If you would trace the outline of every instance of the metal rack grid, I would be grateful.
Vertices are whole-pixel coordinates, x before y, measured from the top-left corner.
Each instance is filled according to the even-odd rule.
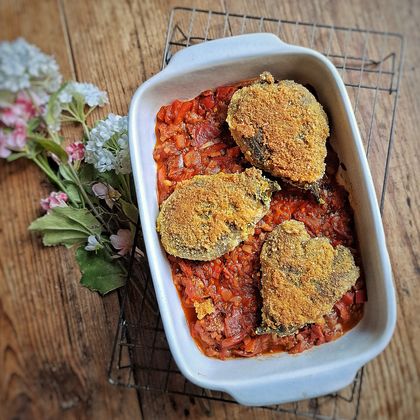
[[[394,127],[403,60],[404,39],[400,34],[303,22],[179,7],[172,10],[169,21],[162,65],[162,69],[167,65],[174,53],[187,46],[222,37],[255,32],[270,32],[276,34],[285,42],[313,48],[327,56],[338,69],[346,85],[355,113],[374,180],[375,187],[382,212],[384,204],[390,157],[394,135]],[[211,414],[212,401],[235,403],[228,394],[202,389],[188,382],[180,373],[171,357],[158,310],[146,260],[137,261],[133,250],[127,284],[120,294],[121,302],[121,311],[108,373],[109,381],[114,384],[150,392],[154,391],[184,395],[198,399],[207,415]],[[359,409],[363,376],[362,368],[351,385],[337,393],[304,401],[261,408],[289,414],[296,417],[309,417],[322,419],[357,418]],[[136,244],[142,237],[138,227],[136,237]]]

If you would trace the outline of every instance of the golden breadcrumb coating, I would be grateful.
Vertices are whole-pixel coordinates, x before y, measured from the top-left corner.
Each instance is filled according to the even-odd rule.
[[[290,334],[309,323],[322,322],[323,315],[328,314],[332,309],[335,303],[354,285],[360,274],[349,249],[340,245],[334,249],[327,238],[323,237],[311,238],[302,222],[291,220],[282,223],[271,232],[263,246],[260,258],[261,263],[262,281],[261,294],[263,299],[262,318],[262,324],[257,333],[274,332],[284,335]]]
[[[303,86],[290,80],[285,80],[275,83],[272,75],[265,71],[260,77],[259,81],[236,91],[229,104],[227,120],[232,135],[247,159],[255,166],[274,175],[306,187],[320,180],[325,172],[326,140],[329,135],[328,119],[322,107],[312,94]]]
[[[194,302],[194,306],[196,311],[197,317],[200,321],[202,319],[207,315],[213,313],[215,309],[212,300],[209,298],[201,302]]]
[[[231,250],[253,233],[256,223],[268,212],[272,193],[280,189],[278,184],[264,177],[259,169],[250,168],[239,174],[231,174],[221,173],[214,175],[198,175],[189,180],[179,183],[174,192],[163,202],[157,220],[157,229],[161,236],[162,245],[169,254],[186,259],[208,261],[217,258]]]

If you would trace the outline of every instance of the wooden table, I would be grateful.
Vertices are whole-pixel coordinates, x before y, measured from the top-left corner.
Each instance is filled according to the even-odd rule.
[[[398,325],[391,343],[382,355],[366,366],[362,395],[360,419],[390,418],[413,419],[420,413],[419,352],[420,320],[418,315],[420,296],[419,278],[420,270],[419,212],[420,196],[418,169],[419,165],[420,63],[419,0],[401,0],[273,1],[240,0],[200,1],[129,0],[125,1],[45,0],[0,0],[0,39],[11,39],[22,36],[45,51],[55,55],[65,77],[94,83],[109,92],[110,107],[97,111],[95,117],[101,117],[110,112],[126,114],[132,93],[141,83],[159,70],[169,10],[175,5],[194,6],[209,9],[378,29],[400,32],[406,36],[406,57],[397,117],[395,146],[393,150],[384,213],[384,221],[398,296]],[[37,169],[29,163],[19,161],[12,164],[0,163],[0,194],[2,206],[0,216],[0,419],[90,418],[194,418],[205,417],[198,404],[188,398],[159,395],[149,396],[109,385],[106,374],[119,307],[116,293],[103,298],[78,285],[79,273],[71,251],[60,248],[44,248],[38,238],[28,233],[27,226],[39,213],[39,198],[47,193],[48,185]],[[217,402],[214,407],[216,418],[282,418],[281,414]],[[141,404],[145,397],[148,405]]]

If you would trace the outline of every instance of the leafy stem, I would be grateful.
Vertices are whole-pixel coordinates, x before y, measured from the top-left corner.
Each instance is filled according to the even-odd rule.
[[[49,129],[47,124],[47,129],[48,133],[52,139],[55,143],[59,144],[61,143],[60,138],[60,137],[57,132],[54,131]]]
[[[131,189],[129,176],[124,174],[120,174],[119,177],[119,179],[124,191],[125,197],[128,201],[132,202],[131,195]]]
[[[39,155],[36,155],[28,157],[47,175],[49,179],[59,187],[61,191],[65,192],[66,188],[59,178],[52,170],[49,165],[47,160]],[[78,207],[77,203],[69,197],[70,202],[75,206]]]
[[[82,125],[85,136],[89,139],[89,134],[90,130],[86,123],[86,118],[95,107],[91,108],[85,115],[84,110],[84,103],[79,104],[77,101],[76,106],[72,103],[67,106],[63,107],[63,111],[66,111],[70,116],[62,115],[62,121],[76,122]]]
[[[84,200],[88,205],[99,221],[105,226],[107,225],[102,217],[86,192],[84,187],[80,180],[80,179],[77,173],[71,164],[68,166],[72,175],[73,179],[73,180],[77,186],[78,186]]]
[[[90,130],[89,129],[85,121],[80,121],[81,124],[83,128],[84,133],[87,139],[89,139]]]
[[[137,221],[133,219],[130,215],[125,213],[123,208],[119,203],[115,203],[115,205],[121,213],[122,213],[129,223],[130,223],[134,226],[136,226],[137,222]]]

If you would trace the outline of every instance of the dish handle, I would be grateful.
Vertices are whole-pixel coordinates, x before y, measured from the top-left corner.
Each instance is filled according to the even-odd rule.
[[[345,388],[353,382],[360,366],[350,366],[341,370],[339,376],[336,370],[325,371],[298,377],[294,377],[293,380],[286,378],[284,382],[275,379],[271,380],[269,378],[258,386],[254,383],[249,384],[243,383],[232,384],[225,392],[231,395],[238,403],[248,406],[263,406],[290,402],[290,395],[298,396],[297,400],[302,400],[321,395],[327,395]]]
[[[205,42],[185,48],[174,55],[165,70],[175,70],[179,68],[185,69],[186,67],[199,67],[213,60],[224,61],[232,58],[249,57],[250,53],[256,56],[279,52],[284,52],[292,48],[295,49],[300,47],[293,46],[286,43],[281,40],[276,35],[268,33],[254,33],[229,37]]]

